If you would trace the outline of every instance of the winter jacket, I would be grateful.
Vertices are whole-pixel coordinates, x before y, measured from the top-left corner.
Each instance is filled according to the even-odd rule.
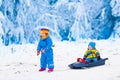
[[[47,52],[51,50],[52,50],[52,43],[53,45],[51,38],[49,37],[45,39],[40,39],[40,40],[38,44],[37,50],[41,51],[43,49]]]
[[[100,56],[99,51],[97,49],[93,49],[91,50],[87,50],[84,55],[84,58],[90,58],[88,59],[98,58],[96,57]]]

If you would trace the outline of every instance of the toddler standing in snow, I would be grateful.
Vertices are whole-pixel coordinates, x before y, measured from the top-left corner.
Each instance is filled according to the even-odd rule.
[[[53,72],[54,67],[53,56],[52,43],[52,41],[49,35],[49,30],[46,28],[42,28],[40,31],[40,40],[37,47],[37,54],[38,56],[41,52],[40,64],[40,68],[39,71],[43,71],[46,70],[47,65],[48,67],[48,72]]]

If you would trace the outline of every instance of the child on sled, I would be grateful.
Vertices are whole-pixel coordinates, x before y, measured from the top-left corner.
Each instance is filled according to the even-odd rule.
[[[101,59],[100,57],[100,53],[99,52],[96,48],[96,43],[95,42],[91,42],[88,44],[88,48],[85,53],[83,59],[81,58],[77,58],[77,62],[81,62],[85,64],[87,64],[91,62],[95,62]]]

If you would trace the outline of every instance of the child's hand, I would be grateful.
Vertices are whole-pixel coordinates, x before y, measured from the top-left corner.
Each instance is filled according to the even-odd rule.
[[[37,56],[39,56],[40,52],[41,51],[37,50]]]
[[[43,49],[40,51],[43,53],[45,53],[45,50]]]

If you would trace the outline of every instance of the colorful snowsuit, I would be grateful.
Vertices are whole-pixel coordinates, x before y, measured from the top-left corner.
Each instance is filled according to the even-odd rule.
[[[87,62],[96,61],[97,61],[97,57],[101,55],[100,54],[98,50],[97,49],[93,49],[91,50],[87,50],[84,55],[84,57]]]
[[[42,49],[45,50],[45,53],[41,53],[40,64],[41,64],[40,67],[42,68],[46,68],[48,65],[49,70],[50,68],[54,68],[53,55],[52,45],[52,41],[50,37],[45,38],[47,39],[40,39],[39,43],[38,44],[37,50],[41,51]]]

